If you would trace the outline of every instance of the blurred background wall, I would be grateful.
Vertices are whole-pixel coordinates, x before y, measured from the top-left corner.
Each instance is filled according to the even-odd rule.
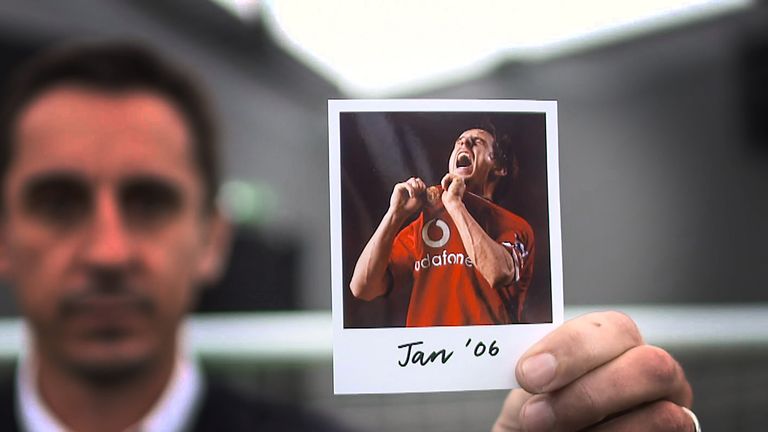
[[[566,303],[570,305],[616,304],[768,302],[764,279],[768,260],[768,88],[768,7],[760,1],[744,8],[533,61],[501,60],[485,73],[391,94],[396,97],[557,99],[559,103],[561,189]],[[0,3],[0,80],[16,62],[51,44],[69,40],[134,39],[146,41],[199,74],[210,89],[222,124],[226,199],[231,212],[240,223],[230,269],[222,284],[205,295],[201,311],[329,308],[330,282],[326,99],[359,96],[310,68],[276,41],[263,16],[244,21],[206,0],[68,0],[5,0]],[[471,420],[456,423],[456,413],[486,418],[499,410],[502,394],[435,395],[427,399],[375,397],[331,401],[329,364],[309,370],[273,365],[259,371],[246,367],[266,389],[287,398],[303,397],[356,423],[379,424],[370,417],[390,418],[396,410],[398,418],[421,418],[433,408],[444,414],[429,416],[446,420],[404,422],[404,430],[484,430]],[[728,407],[713,396],[747,381],[766,383],[764,351],[745,353],[722,353],[701,358],[688,354],[695,388],[702,389],[705,408]],[[743,427],[711,430],[746,430],[766,418],[734,402],[732,416],[710,414],[710,424],[734,425],[731,419],[742,418]],[[13,315],[16,309],[6,289],[1,291],[0,311]],[[730,382],[718,372],[741,367],[741,375]],[[765,385],[751,394],[765,402]]]
[[[398,97],[555,99],[559,101],[561,186],[566,302],[572,304],[656,302],[738,302],[768,300],[762,281],[768,254],[768,199],[768,133],[765,119],[768,91],[762,80],[768,70],[768,8],[759,3],[748,8],[536,61],[502,61],[485,74],[438,87],[393,94]],[[327,308],[330,300],[326,99],[350,96],[280,47],[260,17],[244,22],[207,0],[71,1],[66,2],[7,0],[0,4],[0,73],[5,74],[15,62],[45,46],[62,41],[125,38],[144,40],[190,67],[210,88],[221,121],[227,196],[243,222],[231,271],[224,282],[228,297],[209,293],[203,310],[238,308]],[[2,310],[13,309],[4,300]]]

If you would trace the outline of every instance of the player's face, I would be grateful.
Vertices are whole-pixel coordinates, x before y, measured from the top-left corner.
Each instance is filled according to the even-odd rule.
[[[494,139],[492,135],[486,131],[481,129],[471,129],[462,133],[457,139],[449,160],[449,173],[463,177],[469,188],[483,188],[492,179],[491,174],[497,171],[493,150]]]
[[[160,95],[146,91],[111,94],[76,86],[61,86],[42,93],[22,111],[16,125],[14,152],[3,191],[4,213],[0,222],[0,266],[13,285],[22,309],[34,331],[37,350],[47,357],[84,371],[108,372],[140,366],[175,348],[177,327],[194,298],[194,287],[209,275],[214,247],[209,232],[217,218],[204,210],[202,181],[193,160],[190,133],[180,112]]]

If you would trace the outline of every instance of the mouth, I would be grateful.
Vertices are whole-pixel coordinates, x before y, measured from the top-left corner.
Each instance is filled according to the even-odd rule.
[[[122,317],[136,315],[147,315],[152,313],[153,305],[148,299],[137,295],[127,294],[87,294],[80,297],[67,299],[61,306],[61,313],[65,316],[87,318],[110,321]]]
[[[456,160],[456,168],[465,168],[470,167],[472,163],[472,159],[468,153],[462,153],[460,154],[459,154]]]

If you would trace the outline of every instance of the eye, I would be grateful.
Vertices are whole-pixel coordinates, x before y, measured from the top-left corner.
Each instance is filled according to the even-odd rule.
[[[87,185],[83,180],[67,175],[52,175],[33,180],[23,193],[24,208],[29,215],[51,225],[63,227],[74,225],[88,216],[92,203],[92,199],[90,191]]]
[[[180,189],[174,184],[164,179],[148,178],[142,178],[129,181],[122,186],[120,194],[121,208],[126,222],[135,226],[152,226],[167,220],[181,210],[182,200]]]

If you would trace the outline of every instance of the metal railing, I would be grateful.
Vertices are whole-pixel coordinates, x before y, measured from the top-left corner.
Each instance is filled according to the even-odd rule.
[[[313,363],[330,361],[332,352],[332,324],[330,311],[299,311],[295,312],[264,312],[191,315],[185,329],[188,348],[205,359],[215,360],[220,359],[264,363],[276,362]],[[740,304],[716,305],[623,305],[567,306],[565,310],[567,319],[592,311],[617,310],[625,312],[636,321],[647,342],[679,352],[691,349],[701,350],[728,348],[768,347],[768,304],[763,303],[754,305]],[[25,346],[27,341],[24,323],[18,318],[0,319],[0,361],[12,361]]]

